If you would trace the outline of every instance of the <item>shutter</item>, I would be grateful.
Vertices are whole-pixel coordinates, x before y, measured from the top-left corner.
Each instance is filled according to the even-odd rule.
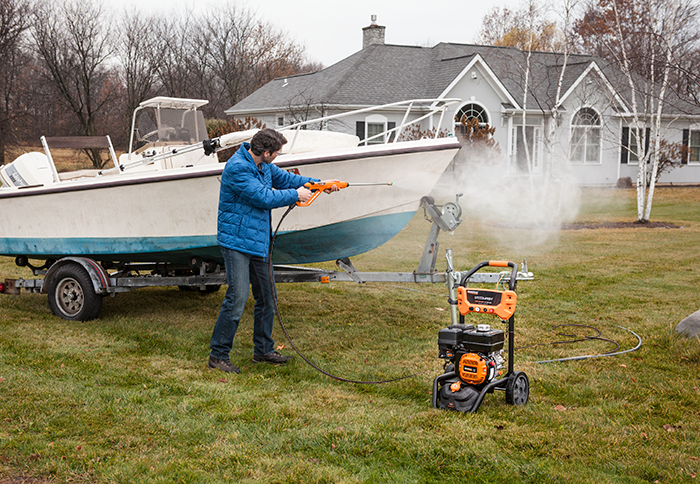
[[[683,132],[683,138],[682,142],[683,146],[682,155],[682,164],[687,164],[688,162],[689,150],[689,129],[684,129]]]
[[[621,151],[621,155],[620,164],[627,164],[629,156],[629,127],[622,127]]]
[[[651,156],[647,154],[649,154],[650,138],[651,132],[651,128],[646,128],[645,135],[645,155],[647,155],[647,163],[651,163]]]
[[[364,140],[365,138],[365,122],[363,121],[357,121],[356,124],[356,135],[360,140]],[[365,143],[361,143],[359,144],[363,144]]]
[[[387,130],[390,130],[396,127],[396,122],[387,122]],[[396,132],[391,132],[388,142],[393,142],[396,135]]]

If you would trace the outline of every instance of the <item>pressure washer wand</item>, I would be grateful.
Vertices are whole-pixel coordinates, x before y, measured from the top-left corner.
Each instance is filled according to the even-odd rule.
[[[313,192],[311,198],[305,202],[297,202],[296,205],[302,207],[307,207],[325,190],[329,190],[335,186],[339,189],[346,188],[350,186],[392,186],[393,182],[360,183],[351,183],[339,181],[335,181],[333,182],[328,182],[324,183],[316,182],[309,182],[304,185],[306,188]]]

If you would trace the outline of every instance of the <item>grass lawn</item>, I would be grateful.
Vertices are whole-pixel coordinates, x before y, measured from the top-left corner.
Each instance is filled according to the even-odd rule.
[[[84,323],[63,321],[50,313],[45,295],[0,296],[0,483],[30,482],[161,483],[332,483],[377,482],[650,483],[697,482],[700,471],[700,341],[675,336],[673,329],[681,319],[700,309],[700,188],[658,188],[652,219],[679,225],[678,229],[623,228],[534,233],[529,230],[484,226],[476,216],[468,216],[454,234],[440,235],[441,248],[453,248],[456,268],[463,270],[487,259],[527,260],[536,280],[519,283],[516,346],[529,346],[516,352],[515,368],[526,372],[531,383],[530,402],[521,408],[507,405],[501,392],[487,396],[477,415],[433,410],[430,404],[432,379],[443,371],[437,355],[437,332],[451,323],[443,285],[351,284],[352,283],[278,285],[281,312],[294,341],[315,363],[346,378],[375,380],[419,373],[417,377],[385,385],[356,385],[336,382],[310,368],[298,357],[285,367],[252,364],[252,306],[248,306],[231,354],[232,363],[243,367],[240,376],[205,369],[209,340],[224,292],[204,296],[171,288],[139,290],[105,299],[99,320]],[[399,236],[378,249],[352,259],[360,270],[412,271],[416,267],[429,226],[420,212]],[[577,222],[633,221],[636,213],[634,191],[584,189]],[[628,350],[638,342],[626,327],[643,337],[642,348],[619,356],[551,364],[536,364],[540,360],[604,352],[615,348],[609,342],[593,340],[567,345],[549,344],[564,339],[557,331],[595,334],[583,328],[552,329],[559,324],[590,325]],[[2,277],[31,276],[8,259],[0,259]],[[293,354],[278,325],[274,333],[283,353]],[[478,322],[501,323],[475,316]]]

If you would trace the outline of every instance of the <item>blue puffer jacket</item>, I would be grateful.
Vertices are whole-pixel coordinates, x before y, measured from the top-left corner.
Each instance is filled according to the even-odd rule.
[[[267,258],[271,236],[271,224],[270,209],[287,206],[298,201],[297,188],[317,179],[296,175],[281,169],[274,164],[262,163],[258,169],[248,150],[251,146],[245,142],[238,151],[228,160],[222,174],[220,192],[218,215],[218,229],[217,240],[220,245],[233,250]]]

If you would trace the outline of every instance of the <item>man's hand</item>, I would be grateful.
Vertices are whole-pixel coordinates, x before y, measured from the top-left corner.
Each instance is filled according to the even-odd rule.
[[[308,201],[311,197],[312,196],[312,192],[306,188],[302,186],[302,187],[297,188],[298,196],[298,201],[302,203],[304,203]]]
[[[331,187],[324,190],[324,193],[329,193],[337,191],[341,190],[338,184],[338,183],[342,183],[338,180],[334,179],[332,180],[328,180],[322,181],[319,183],[324,184],[333,184],[330,186]]]

